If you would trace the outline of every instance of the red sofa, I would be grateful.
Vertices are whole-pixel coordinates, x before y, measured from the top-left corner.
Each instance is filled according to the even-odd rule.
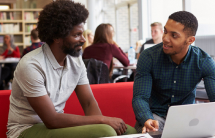
[[[99,84],[91,85],[91,88],[100,108],[103,114],[103,115],[108,116],[122,118],[125,122],[127,124],[134,126],[136,121],[135,120],[135,116],[132,107],[133,87],[133,82],[122,82],[124,83],[119,83]],[[0,91],[0,107],[1,111],[0,116],[0,138],[6,138],[6,133],[7,129],[6,128],[8,116],[9,106],[9,98],[11,91],[9,90],[3,90],[5,91]],[[65,113],[69,113],[73,114],[84,115],[84,113],[79,102],[75,93],[75,91],[70,97],[66,104],[65,111],[64,109]]]

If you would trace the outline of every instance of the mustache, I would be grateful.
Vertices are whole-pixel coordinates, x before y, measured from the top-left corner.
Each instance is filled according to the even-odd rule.
[[[73,46],[75,47],[75,48],[79,46],[83,46],[84,44],[84,42],[82,42]]]

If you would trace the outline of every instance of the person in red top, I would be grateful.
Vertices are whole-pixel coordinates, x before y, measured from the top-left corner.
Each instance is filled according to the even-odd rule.
[[[3,48],[4,48],[6,49],[2,55],[1,54],[0,59],[8,58],[9,57],[20,58],[20,52],[18,47],[14,45],[13,36],[8,34],[9,35],[5,35],[4,37],[4,41]]]
[[[3,47],[5,50],[1,56],[0,55],[0,60],[7,58],[13,57],[14,58],[20,58],[20,52],[18,46],[15,46],[13,38],[13,36],[9,34],[8,34],[4,36],[4,40]],[[3,84],[3,80],[5,80],[5,84],[7,85],[9,81],[13,78],[13,73],[16,67],[17,63],[7,63],[7,65],[6,63],[2,69],[1,76],[0,89],[4,89]]]
[[[111,67],[113,57],[118,59],[124,66],[128,66],[129,65],[129,61],[127,56],[126,55],[121,49],[114,41],[113,38],[113,34],[111,28],[112,27],[108,24],[100,24],[96,29],[93,43],[92,45],[87,47],[84,52],[82,57],[84,58],[82,59],[88,59],[93,58],[102,61],[107,64],[107,65],[110,71]]]

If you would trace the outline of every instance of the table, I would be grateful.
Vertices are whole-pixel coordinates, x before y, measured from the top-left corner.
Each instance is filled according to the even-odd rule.
[[[123,69],[122,75],[126,75],[127,77],[128,73],[128,70],[131,69],[133,71],[134,75],[133,77],[135,77],[136,73],[136,67],[137,69],[136,64],[127,66],[128,67],[125,67],[121,64],[122,65],[118,64],[116,65],[114,65],[113,68],[116,69]],[[127,78],[124,78],[125,83],[127,80]]]
[[[20,59],[21,58],[5,58],[7,59],[0,60],[0,81],[1,79],[2,65],[2,64],[9,63],[18,63]]]

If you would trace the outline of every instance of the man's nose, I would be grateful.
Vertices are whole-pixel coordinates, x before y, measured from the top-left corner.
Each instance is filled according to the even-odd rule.
[[[82,34],[81,38],[81,42],[85,43],[86,41],[86,40]]]
[[[168,34],[163,34],[163,38],[162,36],[163,42],[169,42],[170,41],[169,36]]]

